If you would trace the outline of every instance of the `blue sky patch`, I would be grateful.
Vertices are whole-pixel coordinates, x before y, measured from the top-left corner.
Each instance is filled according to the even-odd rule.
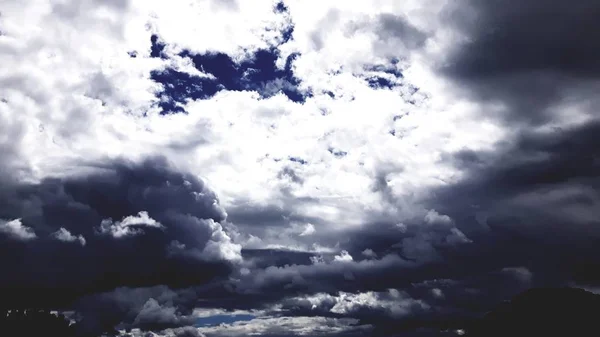
[[[179,53],[180,57],[189,58],[197,69],[203,73],[211,75],[213,77],[201,77],[184,73],[171,68],[151,71],[151,79],[163,85],[164,89],[155,95],[161,100],[156,104],[162,109],[161,114],[178,113],[186,112],[182,107],[188,99],[209,99],[221,90],[244,91],[257,91],[262,98],[268,98],[281,92],[294,102],[303,103],[310,94],[302,92],[298,87],[301,82],[294,76],[292,63],[300,54],[293,53],[286,57],[283,69],[277,68],[276,63],[281,56],[278,45],[258,50],[248,58],[240,62],[236,62],[227,54],[219,52],[210,52],[198,54],[185,50]],[[151,57],[166,58],[164,51],[166,44],[156,35],[151,36]],[[281,33],[282,44],[288,41],[292,38],[294,24],[290,23]],[[279,2],[274,9],[277,13],[287,13],[287,8],[283,2]]]
[[[163,84],[163,90],[156,95],[159,100],[158,105],[161,109],[163,113],[185,113],[184,109],[180,105],[185,104],[188,99],[196,100],[199,99],[207,99],[211,97],[219,91],[223,89],[217,82],[206,77],[195,76],[169,68],[163,70],[151,72],[151,78],[157,82]]]
[[[367,78],[367,82],[369,86],[370,87],[374,89],[384,88],[391,89],[396,86],[396,84],[388,78],[376,76],[371,77]]]
[[[283,1],[279,1],[276,5],[274,10],[275,10],[276,13],[288,13],[289,11],[288,7],[287,7]]]
[[[150,56],[154,58],[161,58],[166,59],[167,57],[164,52],[164,50],[166,46],[166,44],[160,40],[159,36],[155,34],[154,33],[151,37],[151,51]]]

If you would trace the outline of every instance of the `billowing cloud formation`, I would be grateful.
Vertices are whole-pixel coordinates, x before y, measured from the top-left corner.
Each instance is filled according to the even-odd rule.
[[[119,238],[138,235],[145,233],[140,229],[137,230],[132,228],[145,226],[157,228],[165,228],[155,220],[149,217],[147,212],[142,211],[136,216],[130,216],[126,217],[120,222],[118,221],[113,223],[111,219],[102,220],[98,232],[102,234],[106,234],[110,235],[114,238]]]
[[[5,307],[44,307],[62,312],[75,321],[80,332],[95,336],[101,331],[128,336],[349,335],[456,335],[465,323],[526,288],[569,284],[592,289],[600,287],[599,170],[600,156],[598,102],[600,45],[597,0],[452,1],[442,4],[434,0],[321,1],[318,6],[299,0],[213,1],[5,1],[0,14],[0,268],[0,293]]]
[[[137,163],[117,162],[97,168],[92,172],[66,178],[46,179],[38,183],[5,186],[1,196],[3,213],[21,219],[4,223],[2,227],[2,268],[13,269],[13,273],[4,273],[0,280],[6,302],[15,305],[63,305],[83,294],[109,290],[118,286],[184,285],[201,283],[227,272],[227,266],[240,260],[240,247],[233,243],[219,224],[226,216],[215,195],[199,180],[193,176],[173,171],[164,160],[159,158]],[[76,240],[80,245],[65,245]]]
[[[0,225],[0,232],[1,232],[10,237],[17,240],[24,241],[34,239],[37,237],[33,229],[22,225],[21,219],[16,219],[9,221],[3,221]]]

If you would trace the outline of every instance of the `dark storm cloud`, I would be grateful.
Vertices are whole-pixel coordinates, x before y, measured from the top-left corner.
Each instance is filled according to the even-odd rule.
[[[121,287],[112,291],[84,296],[76,301],[72,307],[80,318],[78,322],[78,329],[84,332],[93,333],[100,331],[114,331],[114,329],[126,329],[137,328],[149,331],[159,331],[166,328],[193,325],[195,321],[192,313],[198,294],[193,288],[171,289],[167,285],[142,288],[131,288]]]
[[[348,250],[355,260],[336,272],[332,266],[321,275],[316,266],[294,266],[266,269],[257,279],[275,289],[285,288],[306,293],[317,291],[333,293],[337,290],[356,292],[397,287],[437,309],[427,319],[480,314],[529,287],[574,283],[594,285],[600,284],[600,233],[598,220],[600,205],[598,172],[600,163],[599,123],[592,120],[583,125],[540,131],[529,127],[547,125],[558,114],[567,114],[567,109],[575,107],[592,116],[597,116],[598,101],[595,94],[599,86],[600,65],[599,2],[530,1],[459,1],[450,3],[446,22],[464,34],[468,42],[457,45],[448,56],[450,60],[441,71],[480,103],[501,103],[505,108],[498,118],[517,135],[503,140],[491,151],[463,151],[444,158],[462,170],[465,179],[436,190],[424,206],[450,218],[454,226],[428,226],[416,219],[401,226],[391,222],[370,225],[346,236],[340,247]],[[352,280],[340,276],[367,260],[376,265],[381,256],[397,256],[404,264],[372,269],[367,273],[352,271]],[[390,333],[399,325],[381,321],[369,321]],[[394,29],[392,17],[380,25],[400,33],[411,31]],[[385,195],[384,178],[378,177],[374,187]],[[377,283],[368,279],[370,275],[377,275]],[[325,276],[333,272],[338,278]]]
[[[339,258],[344,256],[344,252],[339,255],[323,256],[323,262],[313,259],[312,264],[295,264],[278,267],[272,266],[262,269],[253,270],[247,275],[242,276],[239,281],[233,284],[235,290],[240,296],[262,294],[262,296],[272,296],[282,298],[290,294],[322,292],[330,293],[341,290],[348,291],[379,288],[377,284],[391,269],[405,269],[407,274],[416,264],[402,259],[398,255],[391,254],[375,260],[351,261],[343,261]]]
[[[229,273],[232,267],[228,260],[236,259],[236,248],[224,234],[218,222],[224,220],[226,215],[214,193],[194,176],[175,171],[164,159],[157,158],[138,163],[116,162],[98,167],[91,173],[60,179],[46,179],[36,184],[3,184],[0,195],[0,245],[0,267],[5,271],[0,274],[2,305],[9,308],[28,307],[66,308],[79,297],[124,286],[135,287],[162,285],[177,287],[201,284]],[[164,317],[177,306],[161,306],[144,298],[134,324],[147,325],[151,322],[176,324],[176,316]]]
[[[600,130],[600,122],[591,122],[582,126],[546,132],[527,132],[494,152],[462,152],[451,159],[467,173],[463,182],[438,190],[434,205],[455,219],[458,225],[474,242],[474,247],[478,247],[479,253],[469,258],[474,265],[521,262],[534,272],[545,274],[537,280],[546,282],[559,281],[598,282],[600,273],[597,247],[600,240],[600,228],[598,220],[600,205],[600,160],[599,142],[597,135]]]
[[[481,287],[494,283],[496,278],[480,278],[506,268],[523,267],[531,273],[530,286],[563,285],[572,282],[580,284],[596,284],[600,283],[599,238],[600,181],[598,176],[600,162],[597,111],[600,106],[595,94],[600,84],[600,25],[597,19],[600,9],[599,1],[586,0],[576,2],[531,0],[518,2],[505,0],[479,1],[453,1],[444,9],[445,23],[465,36],[465,42],[458,43],[447,56],[448,61],[440,70],[479,103],[500,103],[504,108],[497,117],[511,132],[511,136],[497,143],[492,151],[464,150],[444,158],[462,171],[463,180],[435,190],[425,206],[451,218],[459,230],[473,242],[450,249],[435,249],[444,265],[437,264],[428,277],[452,280],[481,279]],[[390,251],[398,237],[390,225],[379,232],[361,233],[362,242],[354,240],[354,252],[369,247],[376,255]],[[550,127],[558,115],[567,116],[576,109],[592,118],[575,126]],[[446,296],[450,306],[461,307],[459,296]],[[517,284],[507,285],[504,297],[521,290]],[[489,110],[482,104],[481,115],[487,115]],[[483,296],[492,302],[500,298]]]
[[[501,221],[500,216],[508,217],[513,216],[513,221],[520,216],[533,218],[538,220],[520,228],[525,232],[529,231],[538,232],[540,226],[556,229],[543,235],[548,239],[557,239],[557,234],[566,239],[570,234],[579,235],[584,234],[590,238],[600,235],[597,224],[599,194],[598,196],[600,158],[599,141],[597,135],[600,130],[600,123],[594,122],[578,127],[544,132],[524,134],[507,147],[496,152],[483,152],[479,153],[466,151],[454,156],[455,163],[470,173],[465,181],[440,192],[439,196],[449,210],[458,206],[451,201],[451,194],[457,193],[461,195],[460,204],[472,205],[473,213],[479,213],[480,222],[486,221],[490,226]],[[569,227],[561,223],[570,223]]]
[[[437,211],[428,217],[435,225],[416,219],[401,224],[387,223],[373,224],[349,234],[349,240],[343,245],[357,260],[392,254],[397,254],[407,260],[415,262],[406,253],[406,238],[413,238],[417,250],[415,267],[390,268],[377,272],[380,280],[376,283],[368,282],[358,273],[354,281],[355,289],[339,282],[340,288],[350,291],[381,290],[397,287],[404,290],[413,298],[422,300],[435,309],[416,319],[391,321],[381,320],[374,321],[366,316],[360,317],[367,323],[375,325],[384,334],[418,326],[441,327],[449,325],[458,328],[470,318],[492,309],[498,303],[530,287],[582,284],[597,285],[600,280],[600,263],[599,257],[600,227],[598,221],[600,201],[599,187],[600,143],[596,135],[600,132],[600,122],[590,122],[584,125],[547,131],[527,131],[519,133],[515,139],[507,139],[491,151],[462,151],[446,158],[463,172],[465,179],[432,191],[432,197],[424,206]],[[452,228],[458,229],[469,241],[459,240],[460,244],[452,244]]]
[[[573,2],[558,0],[532,0],[522,1],[496,0],[486,1],[464,0],[451,3],[445,10],[447,22],[465,36],[468,42],[458,44],[450,54],[443,72],[463,85],[468,92],[480,100],[507,104],[507,120],[538,124],[552,119],[552,106],[565,101],[592,100],[598,88],[598,78],[600,74],[600,22],[596,19],[600,14],[600,2],[593,0],[585,0]]]
[[[473,41],[460,51],[455,69],[456,73],[465,77],[476,76],[486,76],[530,70],[555,70],[583,77],[597,77],[600,73],[600,64],[598,57],[600,50],[600,24],[596,19],[600,13],[600,5],[595,0],[583,0],[575,2],[556,0],[530,0],[517,2],[504,0],[472,1],[455,2],[461,6],[452,14],[459,28],[466,30]],[[472,18],[466,17],[470,10],[474,11]]]

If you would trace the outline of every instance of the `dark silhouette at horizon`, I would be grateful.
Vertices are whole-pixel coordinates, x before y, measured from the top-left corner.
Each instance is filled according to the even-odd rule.
[[[474,322],[467,330],[467,337],[498,337],[502,336],[521,337],[571,336],[575,337],[600,336],[598,317],[600,313],[600,296],[582,289],[574,288],[534,288],[517,295],[510,301],[502,303],[493,310]]]

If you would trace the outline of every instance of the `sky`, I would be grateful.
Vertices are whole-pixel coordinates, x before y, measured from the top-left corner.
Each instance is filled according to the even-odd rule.
[[[67,314],[89,336],[111,335],[134,337],[319,336],[457,336],[464,334],[459,321],[485,313],[502,301],[532,287],[563,286],[600,290],[600,98],[600,2],[596,0],[405,0],[321,1],[281,0],[1,0],[0,7],[0,296],[7,308],[46,308]],[[441,330],[439,322],[455,322]]]

